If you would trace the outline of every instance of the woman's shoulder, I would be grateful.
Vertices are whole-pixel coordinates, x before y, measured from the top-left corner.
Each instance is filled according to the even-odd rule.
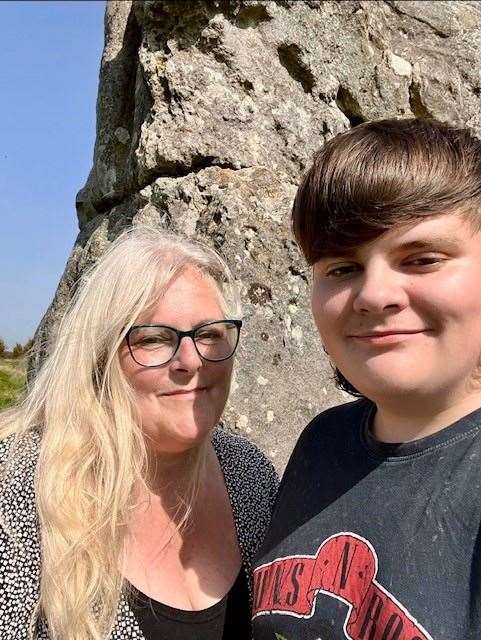
[[[263,469],[269,472],[274,471],[274,467],[272,463],[263,451],[255,444],[243,436],[233,433],[222,427],[217,427],[214,431],[212,437],[212,442],[215,450],[221,463],[231,461],[238,466],[240,472],[250,469],[259,471]]]
[[[212,435],[212,442],[224,475],[226,485],[230,498],[244,560],[249,568],[253,557],[265,535],[270,519],[279,483],[279,479],[272,463],[262,451],[254,444],[245,438],[221,428],[217,428]]]
[[[267,459],[266,455],[251,441],[245,437],[228,430],[222,423],[212,431],[212,441],[216,451],[221,450],[241,452],[248,457],[253,456]]]
[[[11,457],[18,454],[26,463],[31,462],[35,464],[38,456],[40,441],[40,431],[37,429],[32,429],[27,432],[19,434],[13,432],[0,440],[0,465],[8,462]]]
[[[35,501],[34,479],[40,441],[39,432],[32,430],[22,435],[9,435],[0,441],[0,587],[2,594],[0,601],[0,638],[23,638],[32,621],[32,615],[37,606],[40,580],[40,550],[39,527]]]
[[[256,445],[244,437],[233,433],[222,427],[218,427],[213,431],[212,442],[227,483],[235,487],[239,491],[251,492],[254,488],[261,491],[264,495],[272,497],[276,494],[279,482],[277,473],[271,461]]]
[[[32,485],[38,458],[40,446],[40,433],[38,429],[34,429],[22,434],[11,434],[0,440],[0,487],[4,490],[9,487],[16,486],[18,492],[19,486]]]
[[[2,465],[8,460],[10,452],[11,452],[13,443],[16,437],[16,434],[12,434],[0,440],[0,465]]]

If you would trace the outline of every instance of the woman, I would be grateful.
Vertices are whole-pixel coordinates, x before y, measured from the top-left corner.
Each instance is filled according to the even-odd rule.
[[[249,637],[250,561],[265,532],[276,487],[276,476],[270,463],[254,446],[243,439],[216,428],[227,400],[241,323],[239,302],[231,275],[220,257],[209,249],[153,229],[132,229],[116,241],[83,279],[63,319],[51,351],[24,402],[0,416],[2,477],[0,496],[0,637],[80,640],[177,638],[216,639]]]

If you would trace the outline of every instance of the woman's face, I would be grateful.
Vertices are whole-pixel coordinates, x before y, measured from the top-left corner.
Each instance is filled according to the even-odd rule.
[[[219,362],[207,362],[199,356],[191,339],[187,337],[182,339],[174,358],[165,365],[153,368],[144,367],[135,362],[130,353],[127,344],[122,345],[119,355],[122,369],[137,396],[137,406],[140,411],[142,426],[148,446],[159,452],[178,453],[185,451],[198,444],[206,437],[219,420],[228,397],[234,358]],[[163,296],[158,302],[152,312],[143,316],[137,324],[160,324],[186,331],[213,320],[222,320],[225,316],[221,309],[218,292],[212,282],[195,269],[188,267],[175,277]]]

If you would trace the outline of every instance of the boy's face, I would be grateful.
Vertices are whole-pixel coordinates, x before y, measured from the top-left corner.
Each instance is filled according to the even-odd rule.
[[[378,403],[409,399],[427,401],[430,396],[438,403],[442,398],[451,405],[481,390],[481,233],[475,233],[469,223],[458,214],[444,214],[390,230],[374,241],[360,246],[349,255],[323,258],[313,267],[312,311],[322,340],[333,362],[341,372],[361,393]]]

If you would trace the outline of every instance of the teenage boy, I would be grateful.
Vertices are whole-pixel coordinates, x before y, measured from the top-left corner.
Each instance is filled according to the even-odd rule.
[[[316,417],[301,435],[285,472],[272,521],[255,570],[254,633],[256,640],[481,640],[481,144],[469,131],[433,121],[406,119],[366,123],[334,138],[318,153],[297,194],[293,210],[293,231],[312,270],[312,312],[325,348],[335,368],[340,385],[362,399],[326,411]]]

